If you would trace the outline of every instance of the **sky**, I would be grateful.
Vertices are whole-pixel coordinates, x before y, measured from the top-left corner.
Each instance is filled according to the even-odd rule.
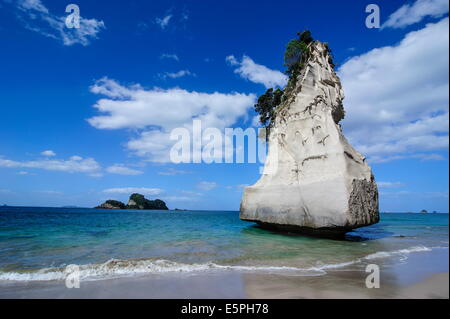
[[[404,212],[433,211],[448,212],[449,51],[448,0],[288,1],[102,1],[0,0],[0,204],[27,206],[69,206],[93,207],[108,199],[126,200],[131,193],[138,192],[151,199],[160,198],[171,208],[215,210],[238,210],[243,188],[256,182],[260,175],[261,163],[171,163],[169,154],[174,142],[170,140],[170,131],[178,127],[191,127],[193,118],[200,118],[206,127],[228,128],[258,126],[253,106],[258,96],[270,87],[282,87],[286,82],[283,54],[286,45],[299,31],[310,29],[315,39],[329,43],[345,93],[346,118],[341,122],[344,133],[355,148],[367,157],[379,186],[381,211]],[[379,6],[380,28],[368,28],[366,6],[373,3]],[[69,28],[66,19],[73,12],[65,9],[71,3],[76,4],[80,12],[79,28]]]

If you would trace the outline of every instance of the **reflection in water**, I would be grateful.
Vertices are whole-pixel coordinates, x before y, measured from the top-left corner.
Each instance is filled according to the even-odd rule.
[[[250,298],[310,298],[312,299],[321,298],[392,298],[399,294],[401,288],[397,286],[382,283],[379,289],[368,289],[365,284],[366,277],[368,274],[363,271],[347,271],[343,272],[335,272],[320,276],[296,276],[257,274],[243,274],[242,278],[245,288],[246,295]],[[392,281],[392,275],[388,273],[383,273],[383,280],[388,281]]]

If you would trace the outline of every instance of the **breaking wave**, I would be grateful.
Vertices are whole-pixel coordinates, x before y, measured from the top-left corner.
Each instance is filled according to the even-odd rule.
[[[417,252],[425,252],[430,251],[433,249],[423,246],[416,246],[406,249],[402,249],[394,251],[389,252],[383,251],[372,254],[369,255],[365,257],[365,259],[370,260],[395,256],[404,256],[410,253]]]
[[[135,275],[144,274],[183,273],[190,273],[210,271],[221,271],[226,270],[230,271],[272,273],[287,273],[300,276],[318,276],[326,274],[326,270],[343,268],[366,261],[382,258],[397,256],[405,257],[408,253],[432,251],[431,249],[423,246],[415,246],[410,248],[387,252],[383,251],[377,252],[352,261],[334,264],[327,264],[305,268],[289,266],[252,266],[230,265],[220,265],[212,262],[197,264],[188,264],[159,259],[149,259],[127,260],[112,259],[100,264],[88,264],[78,266],[79,270],[80,280],[95,280],[116,278]],[[47,268],[32,272],[0,272],[0,280],[7,281],[44,281],[65,280],[68,274],[65,267]],[[432,247],[435,248],[449,248],[447,247]]]

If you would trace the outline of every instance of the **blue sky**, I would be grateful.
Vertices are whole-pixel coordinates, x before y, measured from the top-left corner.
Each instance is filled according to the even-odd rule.
[[[68,29],[64,24],[66,6],[72,2],[41,0],[0,0],[0,204],[50,206],[75,205],[89,207],[111,198],[125,201],[131,192],[136,191],[165,200],[170,208],[238,210],[243,186],[253,184],[259,177],[260,164],[173,164],[164,160],[170,147],[166,134],[173,128],[188,124],[206,99],[217,108],[206,105],[203,115],[216,127],[251,127],[254,123],[253,100],[269,86],[283,83],[283,54],[286,43],[299,31],[310,29],[316,39],[329,43],[344,87],[346,118],[342,123],[345,134],[355,147],[368,158],[379,185],[381,211],[419,211],[423,209],[448,212],[448,6],[447,0],[377,1],[381,15],[381,28],[367,28],[365,7],[375,1],[125,1],[76,1],[82,17],[80,29]]]

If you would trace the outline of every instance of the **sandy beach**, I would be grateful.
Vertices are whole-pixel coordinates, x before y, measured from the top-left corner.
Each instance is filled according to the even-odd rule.
[[[245,273],[233,271],[182,274],[176,273],[130,277],[104,280],[88,281],[82,281],[79,288],[66,289],[64,281],[28,282],[23,283],[5,282],[0,283],[0,298],[119,298],[180,298],[184,299],[209,298],[258,298],[321,299],[336,298],[340,299],[393,298],[449,298],[448,249],[411,255],[406,262],[381,270],[380,288],[368,289],[365,284],[367,273],[343,269],[328,271],[326,275],[318,276],[294,276],[286,274],[277,274]],[[434,269],[431,257],[442,259],[447,259],[447,264],[442,264]]]
[[[150,298],[173,298],[190,299],[225,298],[242,299],[246,298],[267,299],[279,298],[300,299],[321,299],[336,298],[340,299],[393,298],[449,298],[449,273],[442,273],[433,275],[417,283],[406,286],[395,286],[389,285],[383,286],[378,289],[367,289],[364,285],[364,277],[350,272],[337,272],[320,278],[310,277],[300,277],[273,275],[233,274],[194,275],[182,277],[176,276],[129,278],[84,282],[79,289],[69,289],[65,287],[63,282],[43,282],[14,285],[3,285],[0,294],[0,298],[73,298],[77,299],[118,298],[131,298],[135,299]]]

